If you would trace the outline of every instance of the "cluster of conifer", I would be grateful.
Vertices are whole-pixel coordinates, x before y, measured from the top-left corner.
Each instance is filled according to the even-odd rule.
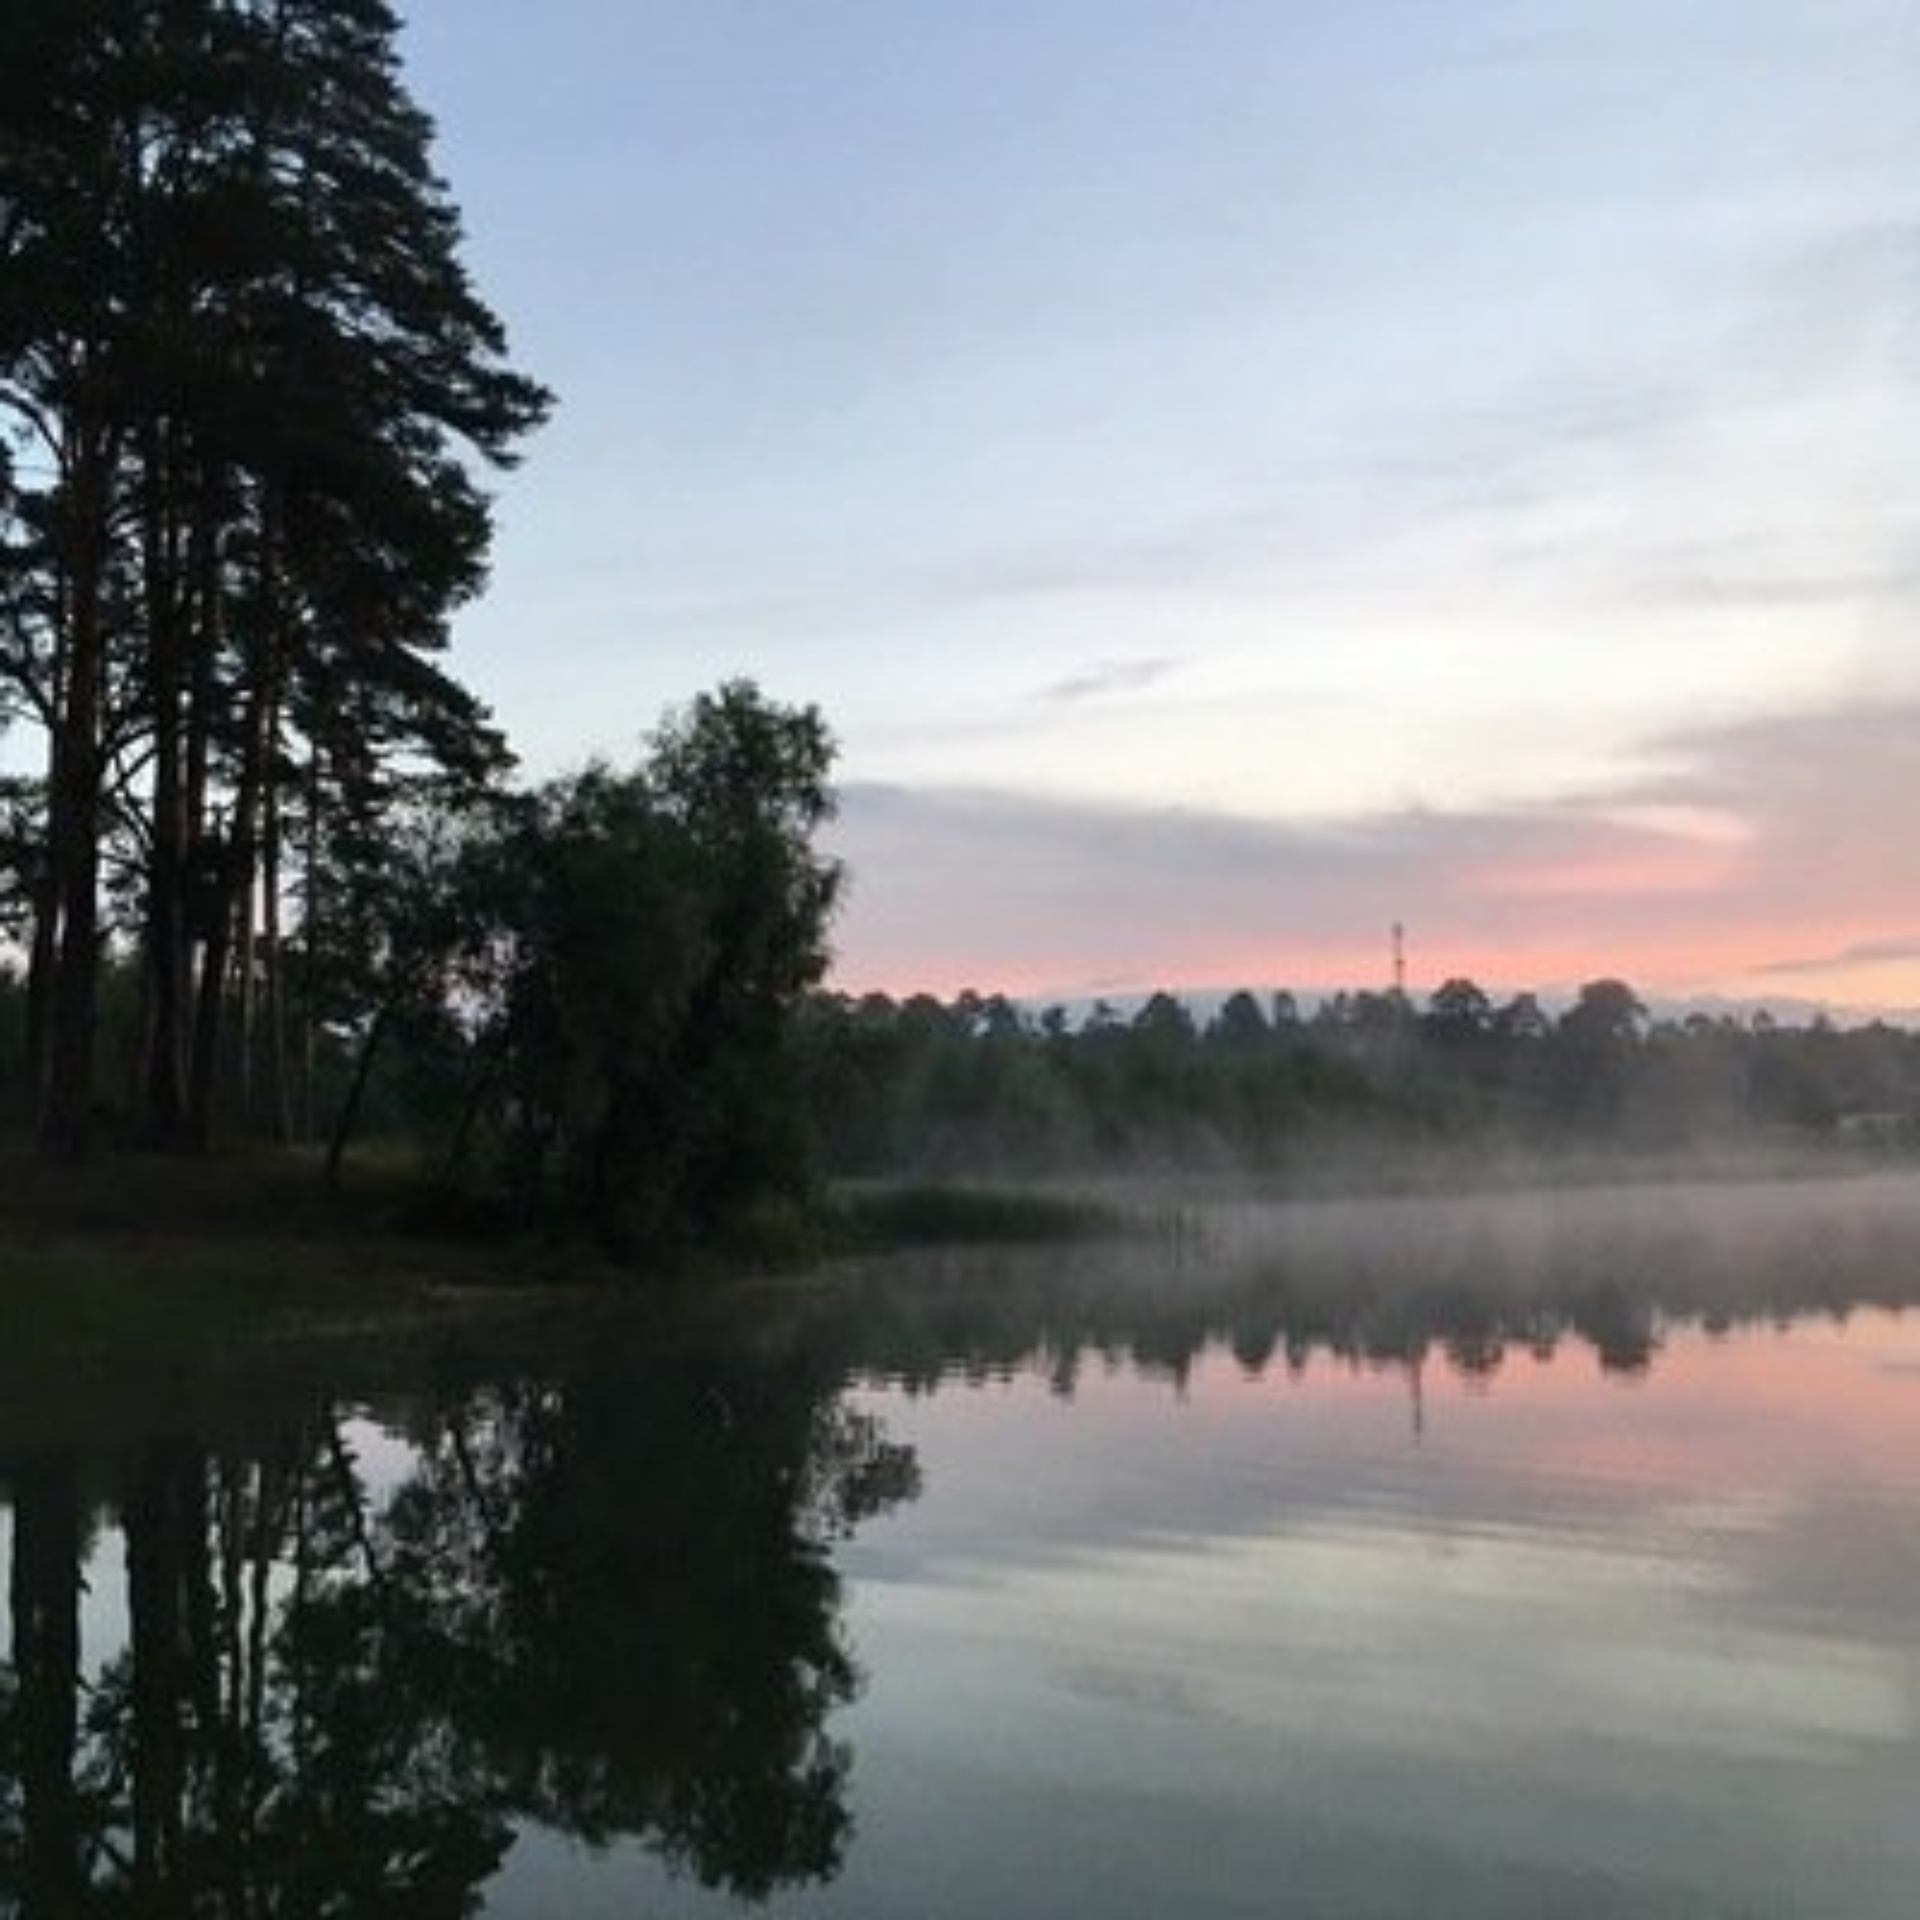
[[[0,703],[44,745],[44,776],[9,786],[4,829],[7,906],[30,955],[31,1103],[46,1153],[82,1153],[96,1102],[95,1056],[102,966],[118,951],[137,952],[144,1014],[141,1096],[145,1130],[160,1145],[205,1143],[231,1022],[247,1030],[236,1057],[253,1102],[285,1108],[290,1051],[283,920],[328,910],[316,893],[331,838],[361,832],[423,784],[469,793],[500,773],[506,750],[480,704],[438,664],[449,614],[482,583],[491,525],[478,471],[505,462],[547,409],[547,394],[507,364],[502,330],[461,265],[459,217],[430,160],[430,125],[400,83],[394,15],[381,0],[47,0],[0,11]]]
[[[1448,980],[1421,1005],[1396,991],[1339,993],[1305,1008],[1290,994],[1233,993],[1204,1015],[1163,991],[1133,1006],[1031,1011],[998,996],[821,998],[809,1012],[817,1114],[832,1165],[844,1173],[1014,1173],[1126,1166],[1277,1167],[1326,1160],[1332,1149],[1430,1145],[1622,1147],[1660,1152],[1679,1147],[1832,1141],[1889,1148],[1920,1136],[1920,1038],[1882,1023],[1843,1030],[1821,1019],[1802,1027],[1728,1015],[1655,1019],[1625,982],[1595,979],[1557,1014],[1524,992],[1500,1004],[1470,979]]]

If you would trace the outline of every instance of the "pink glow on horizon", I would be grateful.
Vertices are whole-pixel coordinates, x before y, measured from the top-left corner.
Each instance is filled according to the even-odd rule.
[[[1408,989],[1416,1003],[1452,977],[1472,979],[1497,998],[1521,992],[1565,992],[1598,977],[1623,978],[1643,994],[1816,1001],[1862,1012],[1920,1004],[1920,960],[1886,962],[1873,968],[1837,966],[1789,974],[1761,973],[1759,958],[1793,952],[1842,951],[1886,934],[1881,923],[1807,926],[1788,919],[1715,926],[1710,920],[1681,930],[1609,931],[1598,911],[1587,930],[1557,926],[1529,938],[1502,940],[1411,925],[1407,929]],[[1383,990],[1392,984],[1390,932],[1384,925],[1368,939],[1305,939],[1284,945],[1196,940],[1177,958],[1132,970],[1127,955],[1034,951],[1010,934],[996,957],[988,938],[962,953],[866,952],[835,964],[828,985],[847,993],[883,992],[898,998],[922,991],[946,999],[967,990],[1025,1000],[1076,1000],[1149,991],[1207,992],[1244,987],[1257,991]]]
[[[1390,926],[1407,926],[1409,988],[1418,1000],[1448,977],[1471,977],[1491,994],[1565,991],[1595,977],[1621,977],[1649,996],[1824,1005],[1847,1015],[1920,1008],[1920,840],[1899,829],[1920,776],[1920,699],[1815,709],[1671,737],[1658,771],[1593,795],[1496,806],[1406,807],[1344,817],[1267,818],[973,789],[862,787],[850,793],[839,846],[854,876],[834,980],[847,990],[1002,992],[1025,999],[1286,986],[1305,993],[1391,985]]]

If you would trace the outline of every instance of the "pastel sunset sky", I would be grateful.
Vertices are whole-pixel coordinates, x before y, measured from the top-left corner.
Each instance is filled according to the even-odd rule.
[[[1620,973],[1651,993],[1914,1008],[1920,996],[1920,16],[1908,0],[545,0],[416,0],[404,46],[469,228],[474,273],[561,409],[503,493],[494,589],[461,619],[458,658],[539,773],[632,749],[664,708],[735,673],[824,709],[842,744],[839,850],[852,869],[837,984],[1073,996],[1143,987],[1384,985],[1391,923],[1405,922],[1415,995],[1458,972],[1505,991]]]

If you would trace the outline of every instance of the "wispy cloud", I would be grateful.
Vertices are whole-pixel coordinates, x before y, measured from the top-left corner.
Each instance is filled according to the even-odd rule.
[[[1764,963],[1752,969],[1757,976],[1792,977],[1841,973],[1856,969],[1906,961],[1920,961],[1920,935],[1856,942],[1832,952]]]
[[[1169,657],[1106,660],[1093,664],[1084,670],[1054,681],[1040,690],[1040,699],[1056,703],[1073,703],[1106,696],[1137,691],[1164,680],[1181,663]]]
[[[1920,595],[1920,568],[1896,568],[1880,571],[1839,569],[1827,572],[1677,572],[1663,577],[1656,575],[1641,583],[1647,598],[1701,606],[1756,609],[1847,607],[1877,602],[1908,601]]]

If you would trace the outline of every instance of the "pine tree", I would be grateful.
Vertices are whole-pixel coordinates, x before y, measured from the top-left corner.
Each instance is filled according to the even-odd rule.
[[[12,493],[0,496],[0,673],[47,740],[46,857],[35,904],[33,957],[37,1118],[46,1153],[80,1153],[92,1100],[94,991],[116,877],[143,958],[148,1016],[143,1102],[156,1139],[205,1142],[235,1001],[248,1029],[264,994],[266,1034],[284,1033],[281,902],[291,883],[290,820],[313,846],[331,805],[351,788],[362,811],[392,763],[425,763],[483,781],[505,754],[479,705],[437,665],[451,612],[483,584],[491,524],[479,470],[508,463],[549,397],[508,365],[503,331],[461,265],[459,214],[431,162],[431,125],[404,89],[394,13],[382,0],[11,0],[0,12],[0,416],[21,448]]]

